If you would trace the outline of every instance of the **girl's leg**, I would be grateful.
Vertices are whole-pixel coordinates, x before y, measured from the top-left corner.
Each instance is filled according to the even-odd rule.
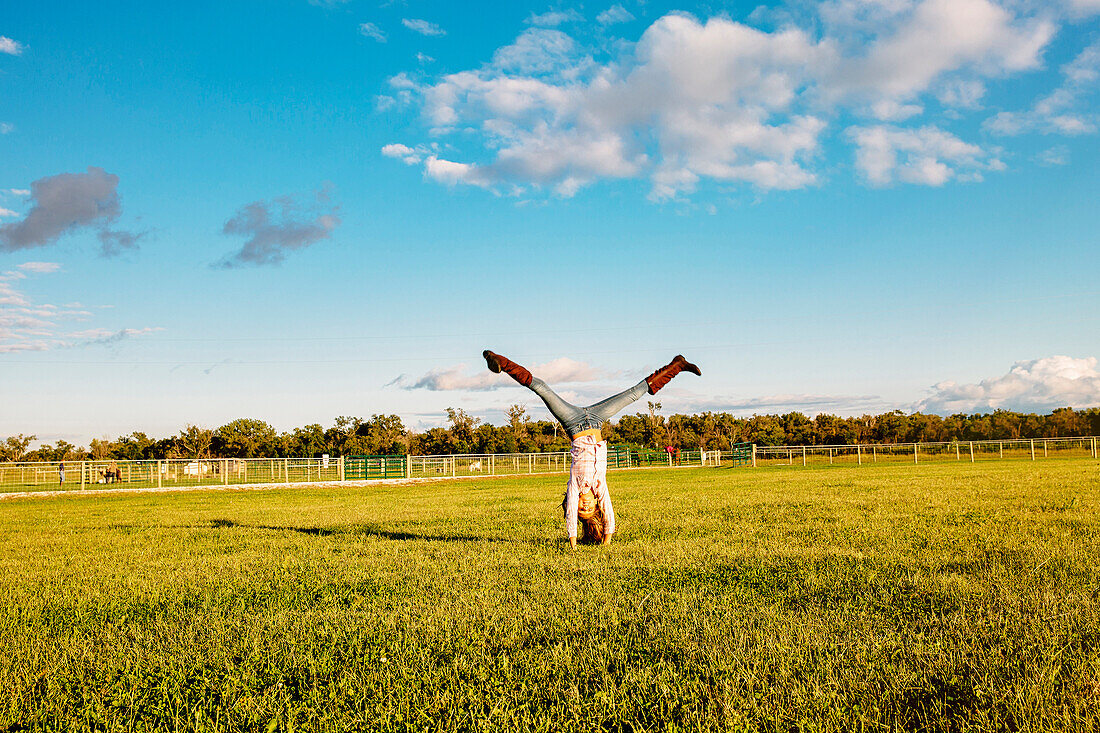
[[[589,418],[600,424],[609,420],[617,413],[640,398],[648,392],[648,385],[645,378],[637,384],[626,390],[584,409]]]
[[[583,429],[584,411],[565,401],[559,396],[542,380],[533,376],[528,387],[540,397],[555,419],[559,421],[565,429],[570,438]]]

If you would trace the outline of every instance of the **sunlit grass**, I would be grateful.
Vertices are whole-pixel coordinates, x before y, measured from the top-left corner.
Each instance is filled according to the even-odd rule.
[[[0,502],[0,730],[605,730],[756,729],[1100,730],[1100,469],[1094,460],[1040,462],[626,471],[610,475],[620,529],[613,546],[567,550],[559,515],[563,475],[414,485],[71,497]]]

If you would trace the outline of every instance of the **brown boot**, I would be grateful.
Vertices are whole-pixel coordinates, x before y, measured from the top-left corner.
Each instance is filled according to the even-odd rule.
[[[504,357],[489,350],[484,350],[483,355],[486,360],[489,370],[495,373],[505,372],[522,385],[526,387],[531,385],[532,375],[529,370]]]
[[[652,374],[646,378],[649,394],[655,394],[675,376],[682,371],[687,371],[697,375],[701,376],[701,370],[695,365],[686,361],[682,355],[677,355],[669,364],[657,370]]]

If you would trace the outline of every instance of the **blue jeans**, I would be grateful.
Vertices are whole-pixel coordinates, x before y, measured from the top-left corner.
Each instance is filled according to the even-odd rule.
[[[648,384],[644,379],[631,388],[588,407],[579,408],[563,400],[541,379],[533,377],[529,388],[541,398],[554,417],[560,422],[571,439],[581,432],[592,429],[598,429],[615,414],[648,393]]]

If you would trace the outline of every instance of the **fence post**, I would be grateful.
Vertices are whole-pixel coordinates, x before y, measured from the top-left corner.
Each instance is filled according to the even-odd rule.
[[[757,449],[755,444],[752,444],[752,465],[755,469],[757,466]]]
[[[80,461],[81,481],[81,489],[83,490],[85,487],[85,461]]]
[[[969,445],[971,462],[974,463],[975,461],[974,450],[974,446],[973,441],[969,441]]]
[[[829,460],[831,466],[833,463],[834,449],[830,448],[829,449]]]
[[[1003,459],[1003,441],[999,441],[999,458]]]
[[[338,477],[340,482],[344,482],[346,477],[345,470],[345,457],[342,455],[337,458],[338,468]]]
[[[873,463],[877,463],[877,447],[876,445],[872,445],[873,459]]]
[[[1044,458],[1048,458],[1048,440],[1044,438],[1043,442],[1044,454]]]
[[[857,444],[857,465],[862,465],[861,452],[861,448],[860,444]]]
[[[228,459],[221,459],[221,465],[223,477],[223,485],[228,485]]]
[[[807,464],[807,459],[806,446],[802,446],[802,464],[804,468]]]
[[[1035,458],[1034,439],[1030,439],[1030,446],[1031,460],[1034,462]]]
[[[915,464],[918,463],[918,444],[914,442],[914,460]]]
[[[960,448],[958,443],[956,440],[955,444],[956,448],[957,461],[961,460],[960,452]]]
[[[284,457],[284,479],[286,483],[290,483],[289,480],[289,461],[287,457]]]
[[[157,462],[157,487],[162,489],[162,477],[161,462],[159,459]]]
[[[1091,440],[1092,446],[1092,450],[1093,458],[1096,459],[1097,457],[1097,448],[1096,439],[1094,436]]]
[[[672,467],[673,463],[672,462],[672,453],[668,451],[667,455],[668,459],[668,467]]]

